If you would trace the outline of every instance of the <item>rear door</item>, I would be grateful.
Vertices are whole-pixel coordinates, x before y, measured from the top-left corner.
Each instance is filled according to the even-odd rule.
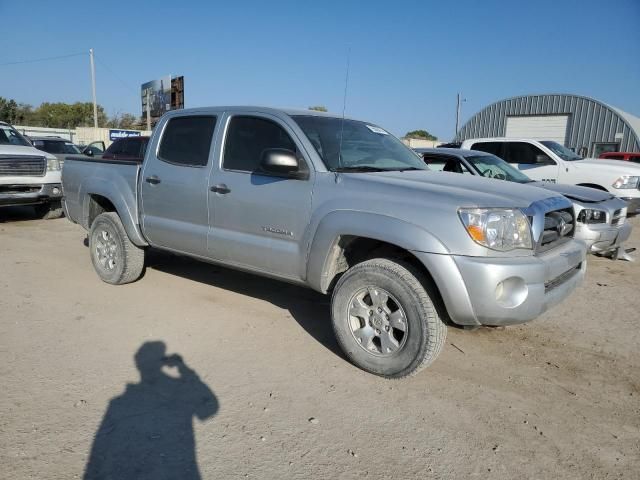
[[[217,120],[217,116],[209,115],[172,116],[163,124],[156,127],[162,130],[159,141],[155,137],[148,147],[148,152],[141,174],[141,189],[142,221],[145,236],[153,246],[201,256],[207,256],[207,234],[209,226],[208,203],[208,186],[211,152]]]
[[[222,253],[228,262],[292,278],[299,278],[303,276],[300,259],[304,254],[303,236],[310,217],[313,180],[313,170],[303,157],[299,140],[290,128],[279,119],[271,115],[258,113],[250,114],[228,114],[226,121],[226,130],[220,166],[212,173],[209,203],[213,213],[213,221],[209,236],[209,245],[212,255]],[[272,148],[280,148],[294,151],[309,173],[309,177],[305,179],[295,179],[267,175],[258,171],[262,151]]]

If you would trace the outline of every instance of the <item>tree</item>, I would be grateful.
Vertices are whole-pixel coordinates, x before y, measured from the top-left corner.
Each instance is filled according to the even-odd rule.
[[[311,110],[323,112],[327,112],[328,111],[326,107],[324,106],[319,105],[317,106],[311,106],[307,109]]]
[[[405,138],[423,139],[428,140],[437,140],[437,137],[431,134],[425,130],[415,130],[407,133],[406,132]]]
[[[29,104],[18,103],[14,100],[0,97],[0,120],[16,125],[34,126],[56,128],[64,128],[73,129],[77,127],[90,127],[94,126],[93,113],[93,104],[89,102],[76,102],[72,104],[59,102],[55,103],[46,102],[35,108]],[[97,105],[98,117],[98,126],[103,127],[134,129],[143,127],[140,120],[135,115],[127,113],[108,118],[102,106]]]
[[[0,96],[0,120],[9,123],[14,123],[17,115],[18,105],[13,99],[6,99]]]

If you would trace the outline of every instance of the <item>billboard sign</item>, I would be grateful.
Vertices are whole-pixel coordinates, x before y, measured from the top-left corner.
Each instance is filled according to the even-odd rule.
[[[166,76],[159,79],[142,84],[141,89],[142,110],[143,118],[147,113],[147,108],[150,108],[150,116],[153,118],[158,118],[171,109],[171,76]],[[147,106],[147,98],[149,102]]]
[[[109,129],[109,140],[114,141],[118,139],[132,137],[138,137],[142,135],[140,131],[129,130],[115,129]]]

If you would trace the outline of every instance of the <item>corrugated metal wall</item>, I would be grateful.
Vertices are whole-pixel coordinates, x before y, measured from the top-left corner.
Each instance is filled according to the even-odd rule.
[[[640,132],[634,132],[630,126],[618,113],[608,106],[596,100],[576,95],[556,94],[558,95],[535,95],[510,98],[490,105],[473,116],[460,130],[455,141],[483,137],[500,137],[505,135],[507,116],[568,114],[569,118],[565,146],[578,151],[585,146],[591,153],[593,142],[620,143],[620,151],[640,151]],[[616,134],[622,134],[622,139],[616,139]]]

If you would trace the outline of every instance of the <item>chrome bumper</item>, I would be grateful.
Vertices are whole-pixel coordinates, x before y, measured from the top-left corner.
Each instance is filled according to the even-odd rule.
[[[0,185],[0,206],[9,206],[26,205],[43,203],[54,200],[58,200],[62,198],[62,187],[60,183],[49,184],[23,185],[19,184],[5,185]]]

